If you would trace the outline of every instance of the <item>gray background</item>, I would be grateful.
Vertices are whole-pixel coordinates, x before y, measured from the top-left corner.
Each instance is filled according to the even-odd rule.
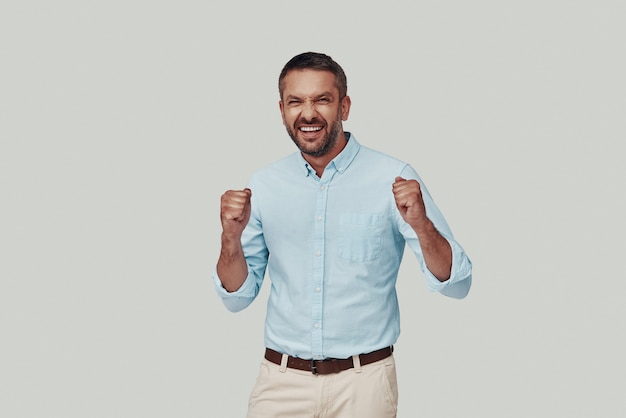
[[[625,213],[623,150],[626,103],[625,4],[620,1],[393,1],[383,5],[353,1],[176,2],[127,0],[123,1],[3,1],[0,7],[0,246],[0,417],[243,417],[263,350],[262,330],[268,286],[252,307],[238,314],[228,313],[212,290],[210,274],[219,252],[219,197],[225,189],[242,187],[253,170],[295,150],[279,119],[276,79],[284,62],[307,49],[329,53],[346,69],[353,106],[347,126],[363,144],[405,159],[418,170],[474,264],[474,287],[468,298],[459,302],[428,292],[413,256],[407,253],[399,281],[403,332],[397,345],[401,417],[621,417],[625,415],[623,318]]]

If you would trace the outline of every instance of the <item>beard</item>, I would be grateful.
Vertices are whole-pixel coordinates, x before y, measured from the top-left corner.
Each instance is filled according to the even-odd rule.
[[[297,136],[297,129],[285,125],[288,134],[300,151],[304,154],[314,157],[319,157],[328,153],[335,145],[339,137],[343,130],[342,126],[341,109],[337,115],[336,119],[332,123],[330,127],[330,131],[325,135],[319,145],[314,148],[309,148],[307,143],[299,140]],[[299,124],[321,124],[319,119],[314,118],[310,120],[299,119],[294,125],[295,126]]]

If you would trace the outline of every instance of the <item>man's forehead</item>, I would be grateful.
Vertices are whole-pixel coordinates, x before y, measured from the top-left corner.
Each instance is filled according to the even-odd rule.
[[[283,80],[284,84],[284,93],[287,94],[316,93],[326,92],[331,93],[338,93],[338,90],[334,74],[329,71],[324,70],[302,69],[295,69],[288,72]]]

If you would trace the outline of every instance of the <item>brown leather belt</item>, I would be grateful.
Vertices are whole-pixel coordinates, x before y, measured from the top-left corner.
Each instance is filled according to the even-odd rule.
[[[289,356],[286,367],[307,371],[322,375],[336,373],[355,367],[354,366],[352,357],[344,359],[329,358],[322,360],[307,360]],[[370,353],[359,355],[360,365],[366,365],[386,358],[392,355],[393,351],[393,345]],[[272,349],[266,348],[265,359],[280,366],[282,358],[282,354]]]

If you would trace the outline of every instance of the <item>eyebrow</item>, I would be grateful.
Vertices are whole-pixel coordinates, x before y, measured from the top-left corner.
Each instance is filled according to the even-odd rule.
[[[332,97],[332,92],[328,91],[326,91],[314,96],[315,99],[320,98],[325,96]],[[291,99],[303,99],[299,96],[298,96],[290,94],[285,98],[286,100]]]

